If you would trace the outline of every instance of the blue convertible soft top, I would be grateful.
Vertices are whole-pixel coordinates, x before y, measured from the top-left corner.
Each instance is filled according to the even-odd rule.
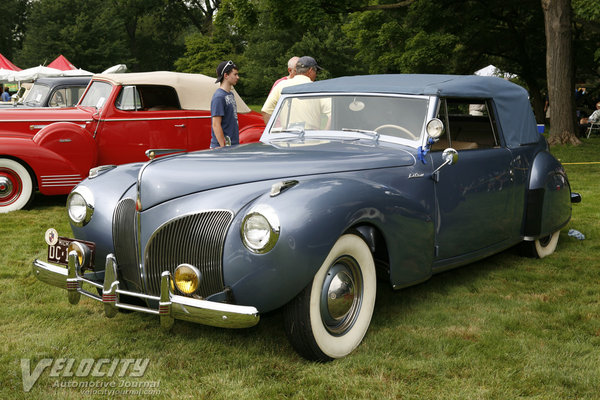
[[[425,95],[431,95],[443,97],[472,98],[483,98],[492,99],[496,107],[497,115],[507,146],[512,147],[539,142],[540,138],[529,100],[527,91],[520,86],[506,80],[495,77],[485,77],[473,75],[438,75],[416,74],[399,74],[397,75],[369,75],[342,77],[289,87],[283,90],[283,94],[323,93],[327,92],[350,93],[379,93]]]

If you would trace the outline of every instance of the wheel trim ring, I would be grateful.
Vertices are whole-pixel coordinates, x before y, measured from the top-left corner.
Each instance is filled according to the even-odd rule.
[[[334,336],[342,336],[352,328],[358,317],[362,306],[363,288],[362,276],[358,262],[352,257],[346,255],[335,259],[327,273],[327,277],[323,283],[321,294],[320,308],[323,325],[330,334]],[[333,316],[329,306],[332,283],[341,273],[351,279],[352,287],[352,299],[346,311],[339,317]]]
[[[5,168],[0,168],[0,187],[4,186],[9,189],[4,193],[0,189],[0,206],[6,206],[11,204],[15,202],[21,195],[23,187],[23,184],[18,174],[13,171],[13,170]]]
[[[541,247],[546,247],[551,242],[552,238],[553,234],[546,236],[539,239],[538,240],[539,243]]]

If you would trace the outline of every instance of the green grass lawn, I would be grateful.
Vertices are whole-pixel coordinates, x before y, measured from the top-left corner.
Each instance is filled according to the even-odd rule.
[[[282,327],[282,315],[277,312],[263,316],[259,326],[244,330],[225,330],[176,321],[172,332],[163,332],[156,316],[134,313],[120,313],[111,320],[104,316],[101,304],[85,298],[75,307],[68,304],[66,292],[38,282],[30,270],[33,258],[46,259],[45,230],[53,226],[63,235],[71,235],[64,209],[65,197],[37,197],[33,209],[0,215],[0,322],[0,399],[158,398],[205,399],[511,399],[599,399],[600,393],[600,261],[599,186],[600,164],[569,164],[600,161],[600,138],[585,140],[585,146],[553,148],[552,152],[564,163],[574,191],[581,192],[584,202],[573,206],[573,219],[561,234],[556,254],[541,260],[522,258],[513,249],[471,265],[443,273],[420,285],[395,292],[384,284],[379,286],[375,315],[363,343],[349,357],[326,364],[310,363],[297,356],[288,343]],[[143,378],[130,376],[70,377],[46,369],[28,394],[23,391],[21,360],[31,360],[31,370],[43,359],[74,359],[75,367],[86,359],[150,359]],[[61,387],[91,381],[95,384],[155,384],[143,394],[89,394],[84,388]],[[570,227],[587,235],[582,242],[566,235]]]

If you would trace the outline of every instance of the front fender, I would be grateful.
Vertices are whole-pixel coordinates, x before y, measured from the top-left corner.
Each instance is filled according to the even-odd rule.
[[[41,146],[30,138],[16,137],[0,137],[0,156],[5,156],[22,161],[32,170],[36,180],[37,185],[41,193],[45,195],[56,195],[69,193],[73,186],[85,178],[90,169],[81,169],[63,154],[59,154],[46,147]]]
[[[571,215],[571,188],[566,174],[560,162],[547,151],[542,151],[536,155],[532,164],[527,195],[527,206],[523,237],[532,239],[546,236],[558,230],[569,222]]]
[[[236,215],[226,239],[223,266],[225,283],[232,288],[237,303],[255,306],[259,311],[264,312],[279,308],[291,300],[311,281],[335,242],[343,233],[356,226],[367,225],[373,226],[381,232],[387,244],[391,269],[391,280],[393,284],[423,280],[430,276],[433,253],[433,225],[430,211],[421,203],[391,189],[382,187],[370,181],[347,175],[342,177],[320,178],[304,181],[275,197],[265,193],[253,201]],[[258,205],[271,207],[278,215],[281,226],[280,238],[274,248],[267,254],[254,254],[243,246],[240,232],[243,219],[248,212]]]
[[[97,146],[95,141],[91,134],[85,128],[87,124],[78,124],[70,122],[57,122],[44,127],[32,139],[37,145],[61,156],[71,164],[75,170],[80,171],[85,176],[91,167],[96,166],[97,158]]]

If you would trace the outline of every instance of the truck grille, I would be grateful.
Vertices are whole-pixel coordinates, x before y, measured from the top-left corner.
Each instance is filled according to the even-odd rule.
[[[176,267],[184,262],[196,267],[201,272],[202,277],[198,294],[204,297],[223,290],[222,260],[223,246],[227,229],[234,215],[228,210],[216,210],[186,216],[170,221],[158,229],[148,242],[145,253],[145,265],[148,294],[159,296],[161,272],[168,270],[173,274]]]

